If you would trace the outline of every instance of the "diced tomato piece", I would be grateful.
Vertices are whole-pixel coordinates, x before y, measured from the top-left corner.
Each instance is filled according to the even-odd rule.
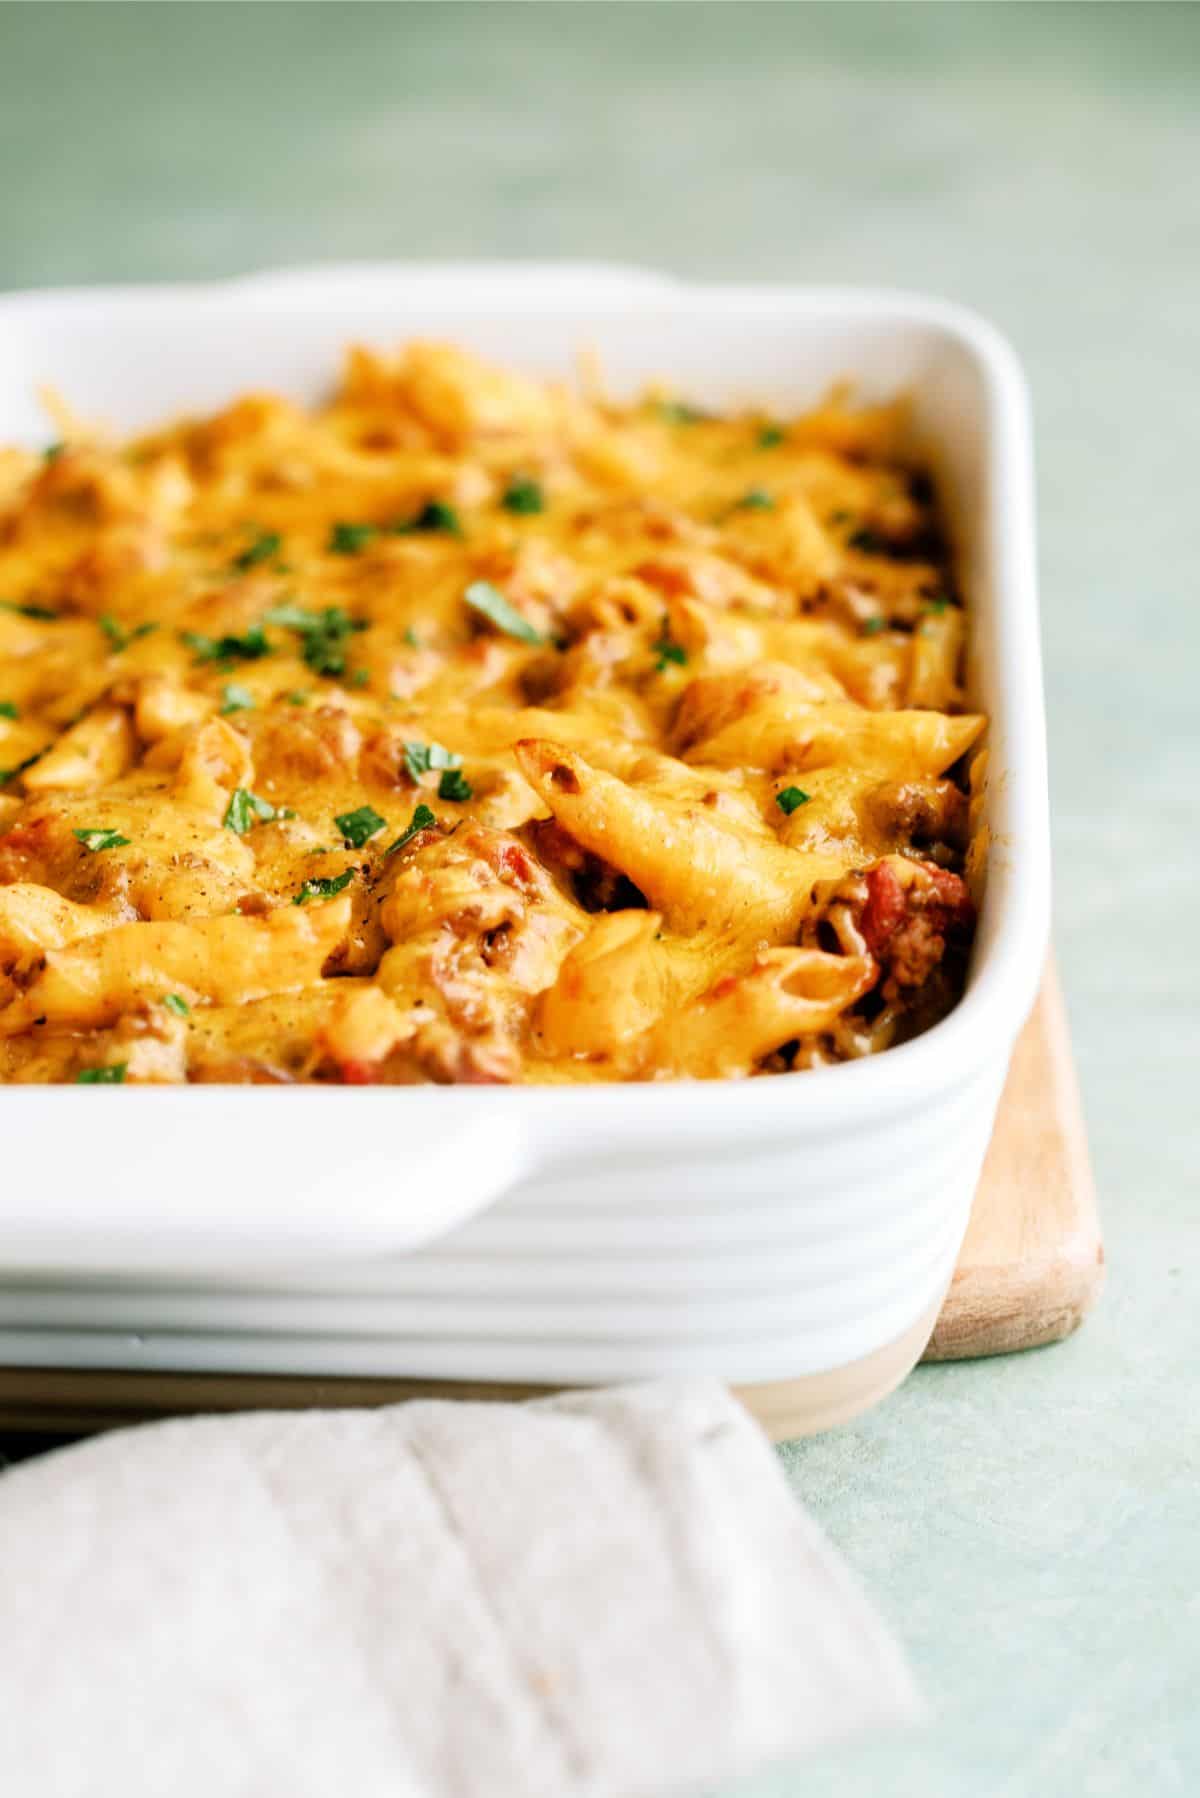
[[[509,843],[503,849],[500,856],[501,871],[511,876],[519,885],[526,886],[533,881],[533,869],[527,854],[519,844]]]
[[[884,991],[922,986],[944,956],[947,936],[970,925],[974,911],[962,877],[928,862],[913,864],[911,876],[906,882],[894,862],[882,862],[865,874],[867,895],[859,925],[870,950],[885,974]]]
[[[354,1086],[361,1086],[379,1083],[379,1064],[359,1059],[354,1059],[342,1063],[339,1070],[343,1084]]]
[[[974,909],[964,882],[960,876],[935,864],[926,862],[919,864],[929,875],[941,906],[946,910],[946,925],[954,923],[970,924],[974,916]]]
[[[868,895],[861,917],[861,930],[871,952],[877,959],[881,958],[891,938],[904,920],[907,910],[906,892],[892,863],[881,862],[866,873]]]

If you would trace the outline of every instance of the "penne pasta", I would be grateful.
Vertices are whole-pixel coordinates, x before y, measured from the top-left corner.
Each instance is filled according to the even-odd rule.
[[[0,1082],[539,1082],[742,1078],[867,1055],[937,1020],[960,992],[984,868],[982,716],[964,708],[965,616],[926,477],[908,458],[904,404],[866,409],[835,393],[809,414],[712,413],[686,393],[611,398],[594,370],[580,390],[493,365],[449,344],[413,342],[393,352],[352,348],[339,389],[315,409],[261,391],[123,444],[61,411],[63,441],[44,455],[11,452],[0,492]]]

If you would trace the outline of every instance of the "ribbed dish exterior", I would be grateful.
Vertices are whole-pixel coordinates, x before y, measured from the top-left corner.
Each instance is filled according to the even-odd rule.
[[[57,1360],[90,1346],[82,1332],[105,1332],[105,1365],[409,1376],[550,1383],[708,1372],[735,1381],[768,1381],[830,1370],[875,1352],[902,1335],[946,1287],[963,1235],[1006,1065],[1004,1053],[956,1091],[841,1143],[798,1144],[781,1153],[673,1160],[658,1171],[590,1169],[574,1180],[530,1182],[437,1244],[402,1257],[289,1269],[220,1284],[26,1285],[0,1290],[0,1358],[26,1362],[46,1330],[55,1332]]]

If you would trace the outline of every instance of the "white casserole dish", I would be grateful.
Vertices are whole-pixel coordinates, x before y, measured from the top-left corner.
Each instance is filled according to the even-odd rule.
[[[760,401],[779,413],[804,407],[845,376],[868,398],[912,392],[915,430],[938,475],[972,619],[971,700],[991,716],[986,811],[991,843],[987,889],[965,997],[950,1017],[919,1039],[865,1062],[741,1083],[542,1089],[0,1088],[0,1364],[407,1376],[551,1383],[702,1371],[753,1383],[843,1373],[850,1408],[896,1381],[916,1359],[955,1262],[1014,1039],[1033,1002],[1046,948],[1049,882],[1046,776],[1035,580],[1030,434],[1024,385],[1013,353],[988,325],[954,307],[915,296],[854,290],[696,286],[610,267],[337,267],[208,286],[34,293],[0,297],[0,441],[45,439],[33,389],[49,381],[80,411],[132,429],[184,410],[209,410],[250,385],[311,397],[329,381],[346,341],[445,336],[539,374],[566,374],[580,347],[595,348],[615,389],[660,376],[703,405]]]

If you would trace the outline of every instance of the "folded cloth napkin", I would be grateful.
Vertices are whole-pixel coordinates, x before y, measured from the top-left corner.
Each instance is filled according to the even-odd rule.
[[[18,1467],[0,1479],[0,1786],[16,1798],[228,1798],[628,1798],[694,1789],[864,1729],[911,1720],[920,1709],[902,1658],[842,1565],[796,1502],[766,1439],[724,1388],[704,1382],[582,1393],[527,1405],[419,1403],[368,1411],[266,1413],[177,1421],[113,1434]]]

